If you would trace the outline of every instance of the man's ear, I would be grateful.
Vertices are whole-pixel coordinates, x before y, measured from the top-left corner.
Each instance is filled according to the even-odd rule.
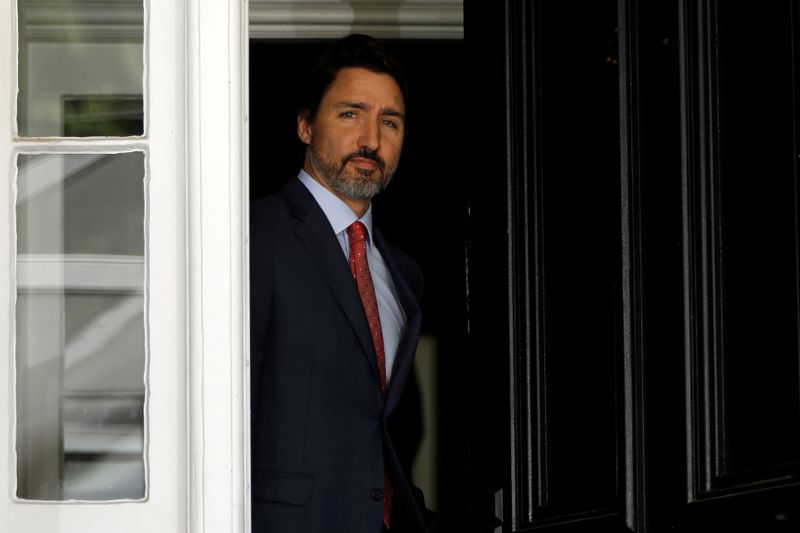
[[[311,122],[308,111],[302,111],[298,114],[297,121],[297,133],[298,137],[304,144],[309,145],[311,142],[311,128],[312,130]]]

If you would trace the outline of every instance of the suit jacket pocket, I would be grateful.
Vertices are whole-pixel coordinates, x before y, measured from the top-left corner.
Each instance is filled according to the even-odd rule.
[[[274,471],[270,470],[253,469],[252,476],[253,499],[285,503],[298,506],[305,506],[310,502],[314,481],[313,476],[302,473]]]

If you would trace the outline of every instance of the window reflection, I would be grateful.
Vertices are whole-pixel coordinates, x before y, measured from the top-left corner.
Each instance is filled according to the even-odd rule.
[[[35,500],[97,500],[140,499],[145,496],[144,440],[145,363],[144,270],[144,154],[137,153],[106,155],[91,154],[21,155],[18,162],[17,229],[16,381],[17,389],[17,497]]]
[[[101,3],[78,0],[18,0],[19,26],[19,70],[18,131],[21,136],[137,136],[143,134],[143,30],[144,10],[142,0],[107,0]]]

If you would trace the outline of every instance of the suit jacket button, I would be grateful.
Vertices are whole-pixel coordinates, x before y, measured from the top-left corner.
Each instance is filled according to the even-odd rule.
[[[384,493],[382,489],[378,488],[374,488],[373,490],[372,488],[370,495],[373,500],[377,502],[379,502],[383,501],[384,495]]]

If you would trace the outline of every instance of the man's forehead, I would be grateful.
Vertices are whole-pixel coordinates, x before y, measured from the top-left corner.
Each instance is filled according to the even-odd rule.
[[[352,102],[366,103],[376,98],[382,100],[381,104],[389,106],[402,114],[405,104],[402,92],[398,83],[392,76],[386,73],[372,71],[361,67],[346,67],[339,70],[337,74],[323,95],[323,99],[334,99],[331,103]]]

